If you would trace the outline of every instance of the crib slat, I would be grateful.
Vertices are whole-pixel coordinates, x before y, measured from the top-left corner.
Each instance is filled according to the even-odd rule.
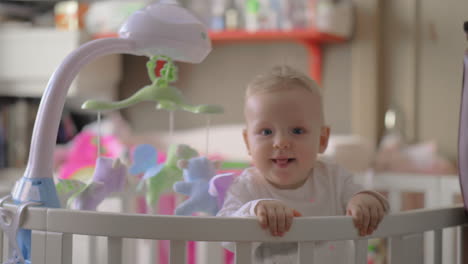
[[[109,237],[107,238],[108,250],[108,263],[111,264],[121,264],[122,262],[122,238],[118,237]]]
[[[298,264],[304,263],[308,263],[313,264],[314,262],[314,254],[315,248],[314,250],[315,244],[315,242],[298,242]]]
[[[238,264],[251,264],[251,243],[249,242],[238,242],[236,243],[235,254],[235,263]]]
[[[88,236],[89,242],[88,246],[89,250],[89,263],[98,263],[98,241],[98,237],[94,236]]]
[[[31,263],[38,264],[46,264],[46,239],[47,235],[46,232],[33,230],[31,233]]]
[[[195,252],[196,259],[195,263],[224,263],[224,251],[222,246],[220,242],[212,242],[198,241],[196,244],[196,254]]]
[[[175,240],[174,241],[170,241],[170,264],[185,264],[186,262],[186,241]]]
[[[442,230],[440,229],[436,230],[434,230],[434,263],[442,263]]]
[[[401,192],[398,190],[390,190],[388,193],[388,198],[390,206],[391,207],[393,212],[399,212],[401,209],[401,202],[402,204],[401,197]]]
[[[466,238],[462,237],[463,233],[463,226],[457,226],[455,231],[456,233],[455,238],[456,236],[455,247],[455,251],[456,253],[454,257],[455,257],[455,259],[454,263],[459,264],[463,263],[463,245],[461,244],[467,244],[466,241],[468,241]],[[446,245],[445,243],[444,246]]]
[[[161,243],[157,240],[149,240],[149,258],[151,262],[149,263],[154,263],[157,261],[159,261],[159,243]],[[148,212],[147,213],[151,215],[157,214],[158,213],[157,202],[156,205],[150,206],[147,208]]]
[[[368,240],[366,239],[362,239],[364,240],[354,240],[355,250],[355,264],[366,264],[367,262],[367,256],[368,244]]]
[[[4,263],[3,262],[3,242],[4,238],[3,237],[3,232],[1,228],[0,231],[0,262]]]
[[[2,259],[0,259],[1,262],[2,260],[2,263],[7,260],[5,259],[8,255],[9,246],[8,241],[8,237],[4,235],[2,241],[3,245],[2,254]]]
[[[424,234],[415,234],[404,236],[395,236],[390,238],[390,263],[395,264],[411,263],[412,264],[420,264],[424,263]]]
[[[389,238],[390,242],[389,244],[390,246],[390,253],[389,255],[391,264],[395,264],[404,263],[403,260],[404,262],[403,251],[404,253],[403,238],[400,236],[396,236]]]
[[[72,245],[73,243],[71,234],[58,233],[54,232],[46,232],[46,264],[72,264]]]
[[[455,228],[447,228],[442,230],[442,252],[447,252],[444,254],[442,254],[442,263],[459,263],[457,259],[457,227],[453,227]]]

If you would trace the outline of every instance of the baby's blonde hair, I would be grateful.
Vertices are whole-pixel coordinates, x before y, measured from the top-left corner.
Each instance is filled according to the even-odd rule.
[[[305,74],[298,70],[286,65],[279,65],[275,66],[265,73],[257,76],[247,85],[246,94],[245,93],[246,99],[252,95],[262,92],[267,92],[286,89],[291,89],[294,87],[301,87],[306,89],[322,98],[322,92],[320,88],[315,81]]]
[[[307,75],[298,70],[286,65],[275,66],[265,73],[257,76],[247,85],[245,96],[245,100],[246,100],[253,95],[260,93],[294,89],[299,87],[307,90],[319,98],[321,113],[321,118],[324,123],[323,102],[322,91],[316,82]]]

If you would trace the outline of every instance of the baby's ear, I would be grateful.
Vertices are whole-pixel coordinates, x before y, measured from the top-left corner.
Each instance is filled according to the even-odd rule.
[[[328,145],[329,138],[330,134],[330,127],[328,126],[323,126],[321,129],[320,136],[320,140],[319,153],[324,153]]]
[[[246,148],[249,155],[251,155],[249,143],[248,138],[247,129],[243,129],[243,137]]]
[[[180,159],[182,160],[178,160],[177,165],[180,169],[183,169],[188,167],[188,160],[184,159]]]

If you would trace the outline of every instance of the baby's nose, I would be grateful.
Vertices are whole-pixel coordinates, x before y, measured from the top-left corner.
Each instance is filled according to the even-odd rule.
[[[287,137],[279,137],[275,142],[273,147],[276,149],[289,149],[291,147],[291,143],[290,140],[287,139]]]

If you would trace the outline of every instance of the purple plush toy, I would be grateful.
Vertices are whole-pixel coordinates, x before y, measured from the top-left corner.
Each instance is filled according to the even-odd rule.
[[[71,209],[86,210],[96,210],[97,206],[110,194],[114,192],[119,192],[123,190],[126,182],[127,167],[121,163],[119,159],[113,159],[105,157],[98,157],[96,164],[96,168],[91,182],[83,189],[74,195],[69,200]]]

